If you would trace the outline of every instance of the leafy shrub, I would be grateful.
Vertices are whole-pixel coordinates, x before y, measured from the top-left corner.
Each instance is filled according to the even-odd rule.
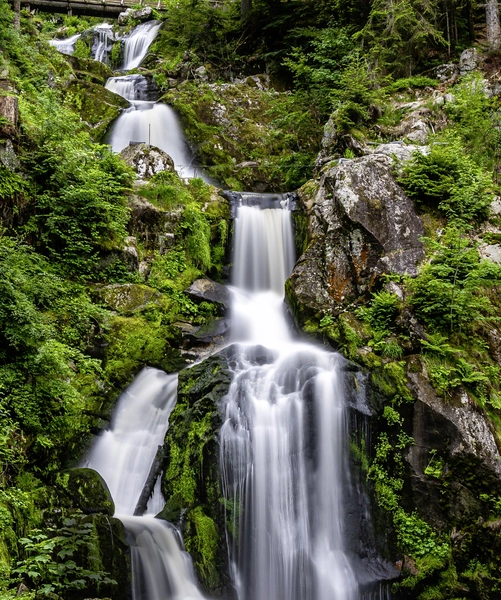
[[[399,180],[409,196],[431,207],[437,207],[452,221],[461,223],[483,220],[488,216],[488,207],[493,198],[492,190],[493,186],[492,176],[469,157],[458,138],[454,136],[447,136],[443,145],[433,145],[429,154],[415,153],[412,159],[403,167],[403,175]]]
[[[32,532],[30,536],[19,540],[24,549],[25,558],[18,562],[14,572],[27,580],[35,590],[35,597],[50,596],[55,593],[60,596],[72,590],[84,589],[90,582],[98,582],[108,584],[117,583],[108,577],[108,573],[100,569],[87,569],[76,561],[79,554],[93,551],[92,534],[93,524],[87,522],[83,522],[81,518],[64,519],[62,528],[48,528],[47,533],[37,530]],[[87,558],[89,563],[93,561],[99,564],[99,559],[91,554]]]
[[[501,281],[501,268],[490,261],[480,259],[478,252],[474,245],[455,228],[449,228],[444,233],[440,241],[426,240],[433,253],[429,263],[424,266],[416,279],[408,281],[408,286],[411,292],[409,302],[420,319],[435,331],[447,331],[451,332],[456,330],[471,331],[476,325],[492,316],[493,310],[491,302],[481,291]]]
[[[403,78],[397,80],[389,84],[386,90],[391,93],[408,90],[409,89],[419,89],[429,87],[435,88],[438,84],[438,81],[422,75],[418,75],[418,76]]]

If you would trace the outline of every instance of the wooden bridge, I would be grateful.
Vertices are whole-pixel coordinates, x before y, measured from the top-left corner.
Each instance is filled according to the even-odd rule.
[[[22,8],[26,8],[30,10],[36,8],[44,12],[59,13],[66,13],[69,15],[79,15],[116,18],[122,12],[128,8],[138,4],[137,0],[20,0]],[[162,4],[162,0],[144,0],[140,4],[160,10],[163,8]]]

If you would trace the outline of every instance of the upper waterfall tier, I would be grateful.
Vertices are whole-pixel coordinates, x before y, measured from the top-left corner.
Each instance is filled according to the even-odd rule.
[[[161,26],[161,22],[157,21],[151,21],[138,25],[124,40],[124,58],[121,70],[128,70],[133,69],[139,66],[145,57]]]

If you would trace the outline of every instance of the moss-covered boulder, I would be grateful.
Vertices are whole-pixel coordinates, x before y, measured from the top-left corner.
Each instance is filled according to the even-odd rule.
[[[129,284],[113,284],[102,286],[96,286],[95,290],[100,300],[112,309],[123,314],[131,313],[143,310],[150,304],[161,305],[162,298],[162,294],[156,290],[145,285],[127,283]]]
[[[229,576],[224,519],[224,506],[219,481],[219,454],[218,433],[222,423],[220,403],[229,388],[232,377],[228,365],[229,350],[225,350],[198,364],[179,373],[178,402],[170,418],[170,423],[165,442],[167,467],[163,481],[163,491],[167,502],[161,516],[181,527],[187,549],[192,555],[197,573],[204,588],[211,594],[231,597],[232,591]]]
[[[77,78],[81,80],[86,80],[95,83],[103,85],[106,83],[107,79],[113,76],[113,72],[106,64],[87,58],[78,57],[73,55],[68,55],[64,57],[70,64]]]
[[[73,106],[82,116],[82,120],[88,124],[91,129],[92,137],[97,141],[101,141],[112,122],[118,117],[122,110],[129,106],[128,101],[104,88],[101,84],[88,81],[75,79],[70,82],[67,88],[67,96]]]
[[[115,509],[114,503],[109,490],[104,480],[95,470],[88,468],[74,468],[61,473],[57,476],[56,482],[62,493],[62,497],[66,496],[69,503],[72,508],[81,510],[84,514],[98,513],[113,516]]]

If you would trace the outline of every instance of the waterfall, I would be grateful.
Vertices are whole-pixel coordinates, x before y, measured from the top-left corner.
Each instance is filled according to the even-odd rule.
[[[190,557],[184,550],[180,534],[171,524],[152,516],[162,509],[165,503],[160,490],[160,480],[156,483],[154,493],[148,504],[146,516],[141,517],[133,516],[155,457],[159,445],[163,444],[170,414],[176,402],[177,375],[168,375],[156,369],[145,368],[120,397],[111,422],[111,428],[100,435],[88,455],[84,465],[98,471],[106,482],[114,499],[117,517],[122,521],[127,530],[131,547],[133,600],[200,600],[204,598],[197,588]]]
[[[142,142],[156,146],[164,151],[173,159],[176,170],[180,176],[188,178],[202,175],[202,171],[193,165],[193,159],[177,116],[173,109],[169,106],[164,104],[130,99],[131,107],[125,110],[114,123],[109,134],[108,141],[114,151],[119,152],[125,148],[132,142]],[[125,92],[134,95],[130,89]]]
[[[227,532],[233,580],[240,600],[356,600],[360,597],[356,578],[345,546],[344,517],[346,511],[344,493],[347,468],[347,423],[339,356],[293,339],[285,317],[283,302],[283,285],[293,266],[293,253],[291,215],[287,209],[239,206],[235,223],[232,321],[234,338],[239,348],[233,368],[233,381],[223,404],[225,419],[220,435],[220,465],[223,490],[233,523]]]
[[[57,39],[49,40],[49,44],[54,47],[60,52],[64,54],[72,55],[75,49],[76,43],[81,36],[81,34],[77,34],[65,39]]]
[[[145,57],[151,44],[157,35],[161,25],[160,21],[150,21],[141,24],[134,28],[132,32],[128,36],[124,38],[124,58],[121,70],[130,70],[139,66]]]
[[[91,54],[94,59],[95,60],[102,63],[106,62],[114,41],[115,39],[113,32],[112,25],[106,23],[98,25],[94,28],[94,33],[93,44],[91,50]]]

